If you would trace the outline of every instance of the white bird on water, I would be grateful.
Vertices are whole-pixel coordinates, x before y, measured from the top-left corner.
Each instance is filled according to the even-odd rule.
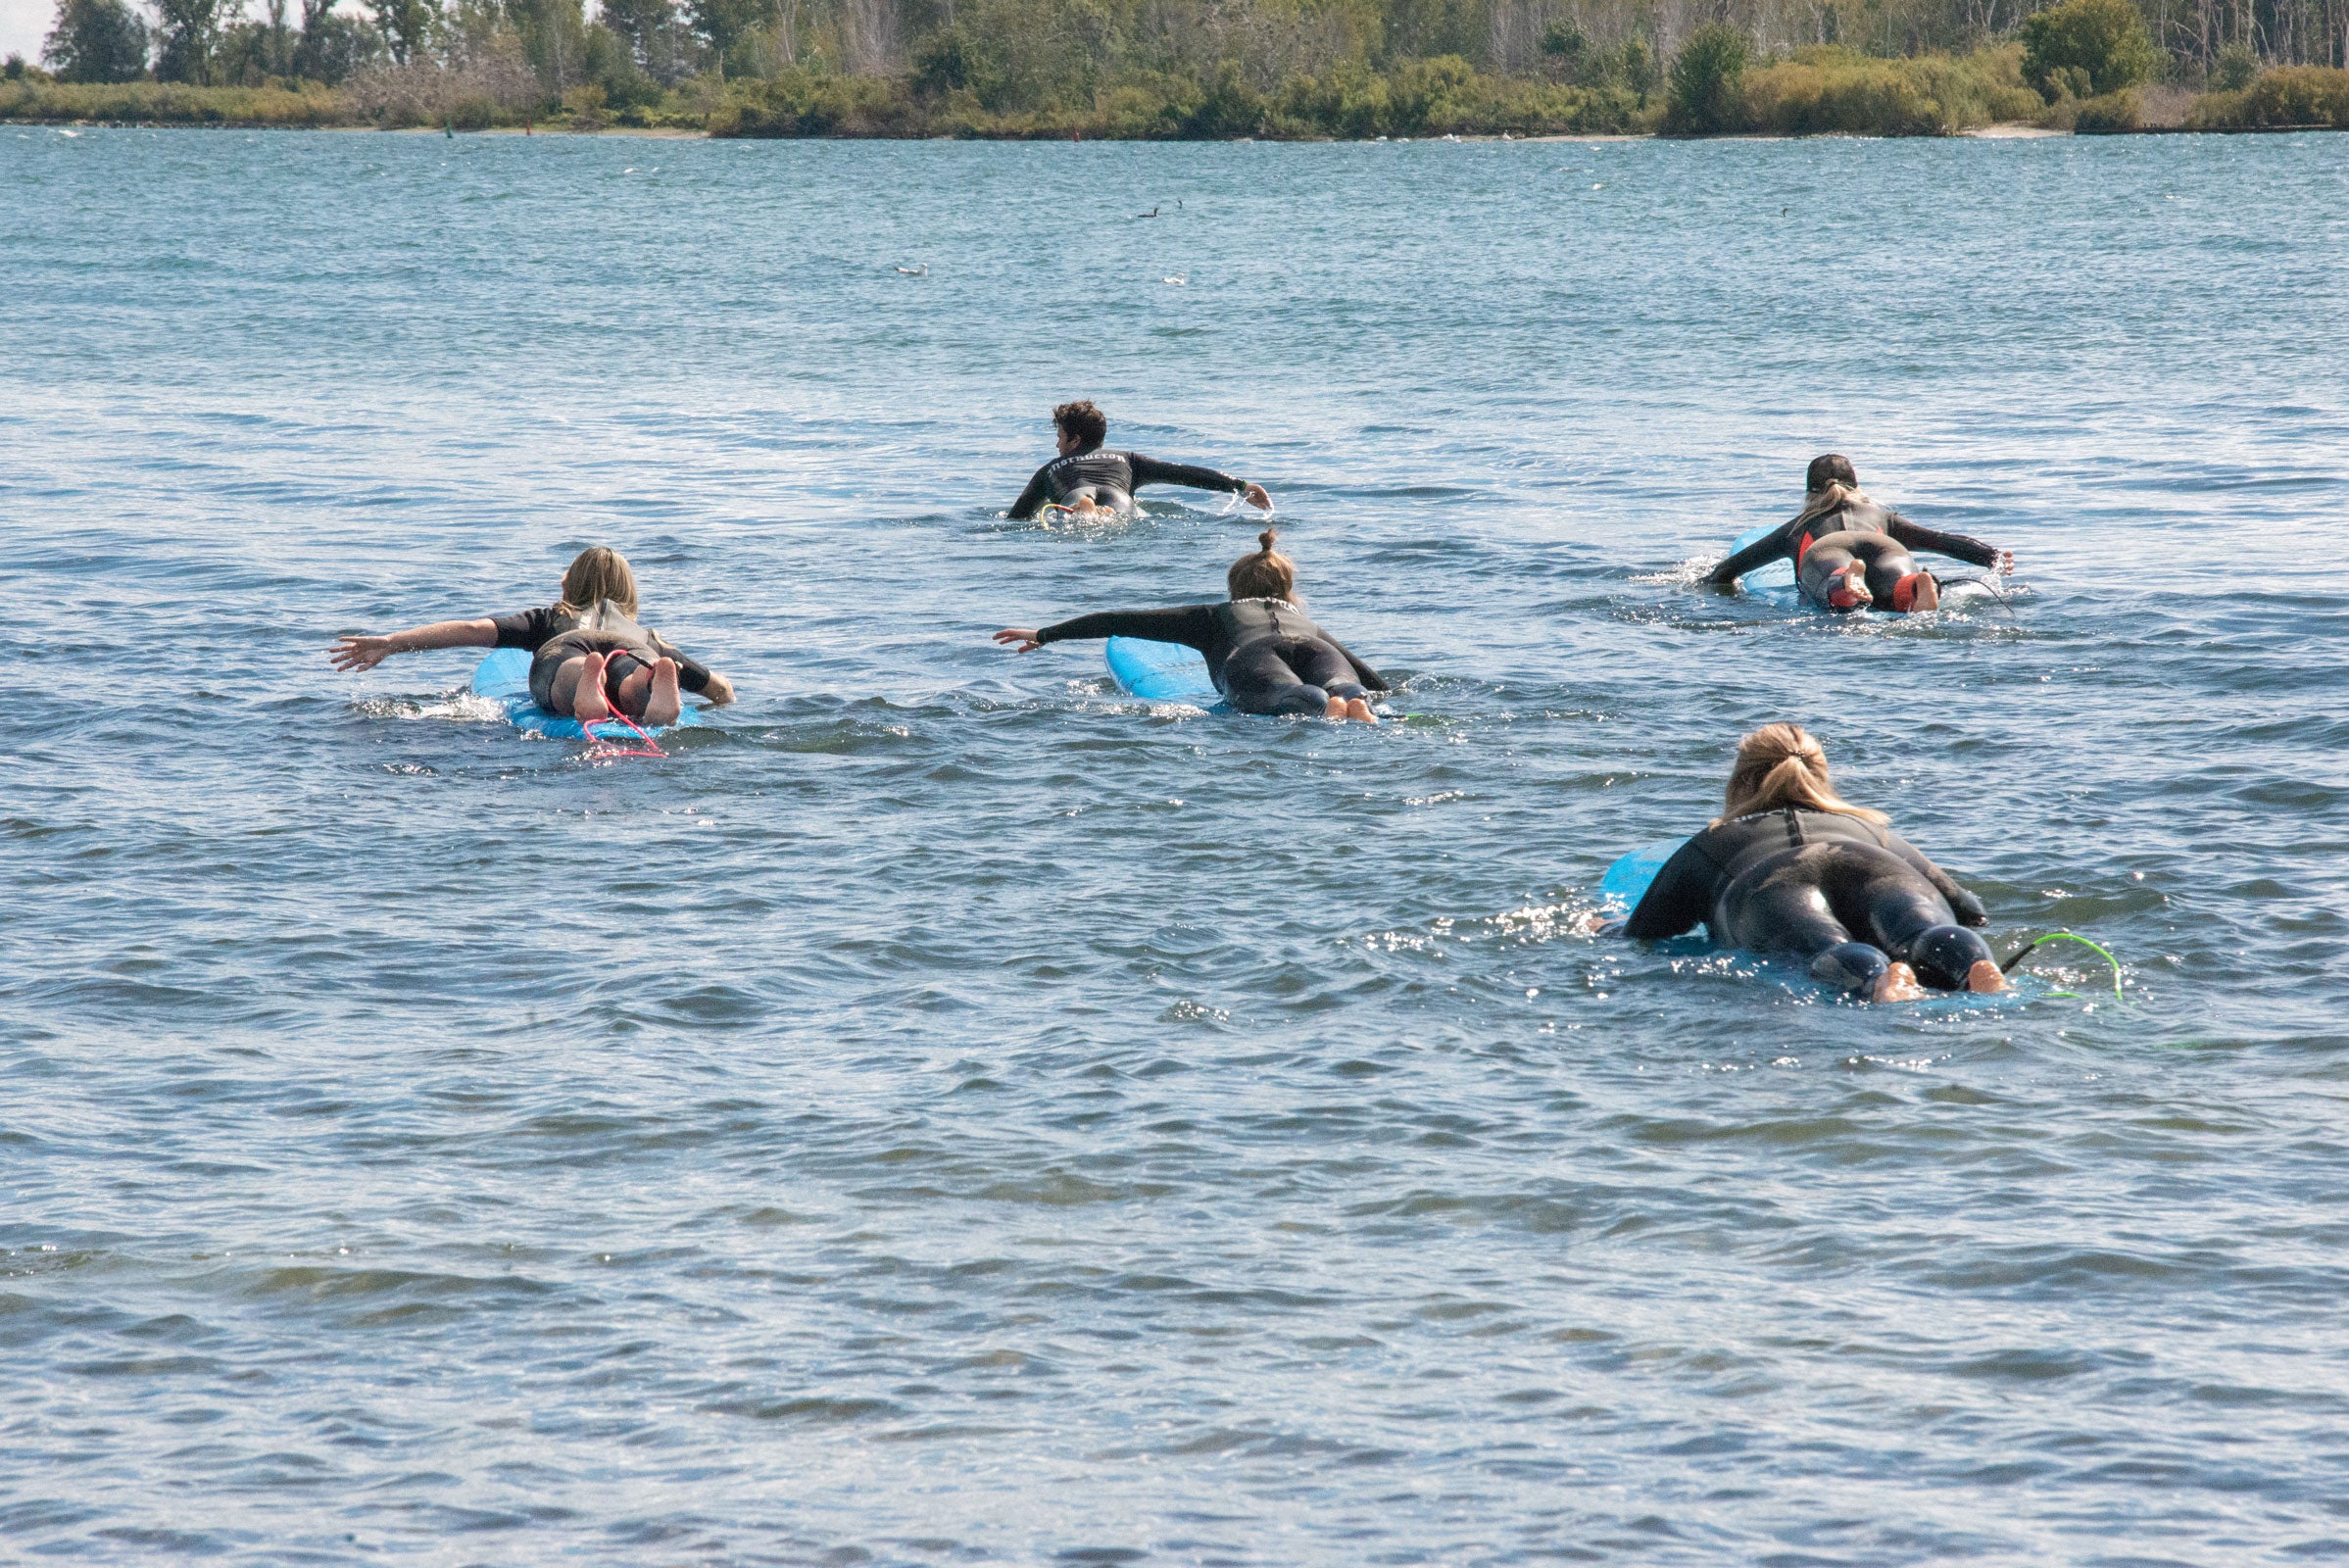
[[[902,275],[916,276],[926,276],[929,270],[928,265],[924,263],[912,268],[901,266],[896,268],[896,271]]]

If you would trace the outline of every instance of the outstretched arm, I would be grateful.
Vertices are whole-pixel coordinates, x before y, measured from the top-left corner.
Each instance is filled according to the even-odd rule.
[[[2012,573],[2013,554],[1967,536],[1928,528],[1894,513],[1886,516],[1886,532],[1894,540],[1912,550],[1925,550],[1948,556],[1978,566],[1994,567],[2002,573]]]
[[[685,654],[658,632],[650,632],[655,650],[676,662],[680,688],[702,697],[712,706],[721,706],[734,700],[734,691],[726,678]]]
[[[1713,892],[1720,872],[1710,857],[1699,849],[1697,836],[1684,843],[1663,865],[1624,926],[1623,935],[1632,940],[1661,940],[1683,934],[1710,920]]]
[[[1119,636],[1185,644],[1204,652],[1215,635],[1212,606],[1187,606],[1153,610],[1102,612],[1077,617],[1040,629],[1007,628],[994,634],[994,640],[1025,652],[1058,641],[1098,639]]]
[[[1733,586],[1744,574],[1780,559],[1789,559],[1792,554],[1791,523],[1769,534],[1732,555],[1714,567],[1707,581],[1718,586]]]
[[[1242,480],[1205,466],[1171,464],[1136,453],[1128,453],[1135,489],[1149,483],[1163,483],[1237,494],[1260,510],[1270,510],[1272,504],[1269,495],[1260,484]]]
[[[1007,513],[1007,517],[1014,520],[1023,520],[1033,517],[1049,494],[1048,466],[1040,466]]]
[[[338,671],[357,672],[372,668],[390,654],[460,647],[496,647],[499,630],[494,620],[484,619],[442,621],[382,636],[345,635],[327,653]]]

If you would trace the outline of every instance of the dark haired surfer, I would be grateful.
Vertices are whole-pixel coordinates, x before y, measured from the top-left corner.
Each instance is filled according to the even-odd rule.
[[[629,564],[617,552],[598,545],[582,552],[565,571],[559,603],[492,618],[438,622],[383,636],[346,635],[328,653],[337,668],[350,673],[369,669],[391,654],[453,647],[517,648],[533,654],[529,685],[533,701],[545,711],[593,723],[608,720],[615,710],[654,727],[674,723],[682,711],[680,690],[697,693],[713,705],[734,700],[732,685],[635,621],[639,592]]]
[[[1107,431],[1106,418],[1092,401],[1080,401],[1057,406],[1052,414],[1059,456],[1037,470],[1006,515],[1013,519],[1031,518],[1048,503],[1082,514],[1121,511],[1131,505],[1133,492],[1143,484],[1163,483],[1237,494],[1258,509],[1270,511],[1272,502],[1262,486],[1205,467],[1165,463],[1143,455],[1101,450]]]
[[[1863,608],[1900,612],[1933,610],[1938,607],[1937,581],[1916,564],[1910,550],[1928,550],[2003,572],[2012,572],[2012,555],[1971,538],[1924,527],[1880,505],[1859,490],[1854,467],[1846,457],[1830,453],[1813,460],[1806,474],[1806,507],[1783,527],[1735,553],[1713,569],[1709,581],[1720,586],[1734,585],[1738,577],[1780,559],[1794,560],[1799,587],[1812,602],[1838,612]]]
[[[1211,680],[1235,710],[1249,714],[1316,715],[1378,722],[1364,694],[1389,689],[1383,678],[1306,617],[1297,604],[1294,564],[1273,548],[1275,534],[1269,528],[1260,535],[1260,550],[1242,557],[1227,572],[1230,601],[1219,604],[1092,613],[1040,629],[1005,628],[994,638],[1024,653],[1053,642],[1121,636],[1189,645],[1203,655]]]
[[[2006,982],[1982,939],[1970,929],[1987,923],[1982,903],[1887,826],[1884,813],[1853,806],[1835,792],[1822,746],[1799,726],[1776,722],[1748,735],[1740,743],[1721,817],[1681,846],[1659,872],[1623,928],[1629,938],[1660,941],[1706,923],[1715,942],[1751,952],[1787,955],[1808,962],[1812,977],[1876,1001],[1912,1001],[1923,995],[1918,981],[1941,990],[2000,991]]]

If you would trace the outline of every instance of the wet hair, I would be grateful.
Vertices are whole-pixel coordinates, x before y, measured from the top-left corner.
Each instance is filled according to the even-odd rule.
[[[564,572],[558,612],[581,614],[602,600],[611,600],[633,619],[638,613],[638,588],[628,562],[615,551],[604,546],[593,546],[579,554]]]
[[[1789,808],[1845,815],[1880,824],[1889,821],[1884,813],[1849,804],[1834,788],[1825,753],[1817,739],[1798,725],[1781,722],[1766,725],[1742,737],[1725,795],[1725,808],[1716,826],[1749,815]]]
[[[1865,503],[1870,499],[1859,489],[1855,468],[1848,458],[1839,454],[1826,454],[1812,460],[1806,473],[1806,498],[1804,507],[1796,519],[1798,523],[1804,523],[1840,510],[1850,503]]]
[[[1276,531],[1268,528],[1259,535],[1260,550],[1244,556],[1234,563],[1227,574],[1228,592],[1233,600],[1267,598],[1297,603],[1294,563],[1274,549]]]
[[[1056,429],[1077,438],[1079,454],[1093,451],[1101,446],[1105,439],[1108,425],[1105,416],[1091,399],[1060,404],[1052,412],[1052,419]]]
[[[1840,454],[1829,453],[1813,459],[1809,465],[1806,475],[1806,492],[1815,494],[1825,489],[1832,483],[1838,483],[1856,490],[1859,483],[1854,466],[1848,458]]]

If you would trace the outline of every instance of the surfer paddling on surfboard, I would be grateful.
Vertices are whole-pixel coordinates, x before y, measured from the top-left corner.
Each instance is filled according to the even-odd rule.
[[[675,723],[682,711],[681,691],[696,693],[713,706],[734,700],[731,683],[636,622],[638,592],[631,568],[619,553],[599,545],[582,552],[564,572],[561,599],[554,606],[486,618],[438,622],[381,636],[346,635],[327,652],[338,670],[367,671],[394,653],[464,647],[516,648],[532,654],[530,692],[539,709],[588,724],[609,721],[616,711],[654,728]]]
[[[1133,492],[1144,484],[1162,483],[1237,494],[1258,510],[1269,511],[1273,503],[1262,486],[1206,467],[1166,463],[1144,455],[1101,450],[1107,431],[1106,417],[1092,401],[1061,404],[1052,411],[1059,456],[1038,469],[1006,514],[1011,519],[1027,520],[1048,505],[1062,508],[1082,516],[1122,513],[1131,507]]]
[[[1755,953],[1785,955],[1807,962],[1814,980],[1877,1002],[1917,1001],[1930,988],[1988,993],[2006,989],[2001,970],[1975,930],[1988,921],[1981,901],[1889,828],[1884,813],[1851,805],[1835,793],[1821,743],[1797,725],[1775,722],[1742,738],[1728,786],[1723,815],[1673,853],[1630,915],[1622,934],[1637,941],[1670,939],[1704,923],[1716,943]]]
[[[1295,592],[1295,564],[1274,549],[1274,530],[1260,534],[1260,549],[1239,559],[1227,572],[1229,602],[1152,610],[1097,612],[1039,629],[1005,628],[993,638],[1023,653],[1059,641],[1123,637],[1188,645],[1203,655],[1210,679],[1235,710],[1249,714],[1318,716],[1378,722],[1365,694],[1389,689],[1382,677],[1304,616]]]
[[[1782,527],[1737,551],[1713,569],[1709,581],[1724,588],[1734,586],[1739,577],[1777,560],[1793,560],[1801,592],[1817,605],[1838,612],[1867,608],[1893,612],[1930,611],[1939,607],[1939,583],[1914,561],[1912,549],[1935,552],[2005,574],[2013,572],[2013,554],[1965,536],[1926,528],[1880,505],[1859,490],[1856,472],[1848,457],[1827,453],[1809,464],[1803,511]]]

